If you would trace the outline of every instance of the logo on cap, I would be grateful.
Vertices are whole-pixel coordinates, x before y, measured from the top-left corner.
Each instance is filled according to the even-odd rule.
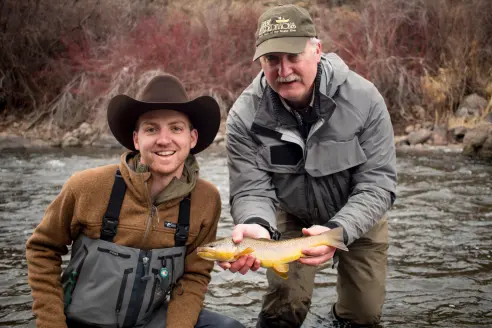
[[[277,20],[275,22],[279,24],[284,23],[290,22],[289,21],[289,19],[285,19],[280,16],[279,16]]]
[[[275,24],[271,24],[273,19],[269,19],[261,23],[260,29],[258,33],[258,37],[263,37],[271,33],[279,33],[296,32],[297,27],[295,23],[290,21],[290,19],[279,16],[275,20]]]

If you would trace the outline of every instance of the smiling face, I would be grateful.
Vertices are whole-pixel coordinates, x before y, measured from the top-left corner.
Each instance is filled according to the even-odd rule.
[[[135,147],[141,154],[141,160],[142,164],[148,165],[153,176],[163,178],[172,176],[181,177],[183,171],[184,163],[189,154],[191,149],[196,145],[198,137],[198,133],[196,129],[191,129],[191,124],[188,118],[185,114],[172,110],[154,110],[146,113],[140,116],[133,134],[133,139]]]
[[[321,43],[315,44],[308,40],[304,51],[298,54],[280,53],[270,53],[260,57],[261,66],[265,74],[266,79],[271,88],[292,105],[295,107],[305,107],[310,101],[315,78],[317,73],[317,65],[320,61],[321,57]]]

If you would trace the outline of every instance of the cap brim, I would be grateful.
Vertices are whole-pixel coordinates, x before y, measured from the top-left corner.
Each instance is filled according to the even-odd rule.
[[[311,38],[309,37],[280,37],[268,39],[256,47],[256,51],[254,55],[253,61],[266,54],[271,53],[287,53],[296,54],[300,53],[305,49],[307,41]]]
[[[202,96],[185,103],[161,103],[141,102],[125,95],[118,95],[111,100],[108,106],[107,117],[110,130],[118,142],[128,149],[135,151],[133,139],[133,134],[138,118],[145,113],[154,110],[173,110],[181,112],[187,115],[194,128],[198,131],[198,140],[196,145],[190,152],[195,155],[207,148],[214,140],[219,129],[220,123],[220,109],[215,99],[209,96]]]

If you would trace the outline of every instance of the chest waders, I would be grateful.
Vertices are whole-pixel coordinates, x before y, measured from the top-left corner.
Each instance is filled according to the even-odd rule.
[[[67,322],[76,325],[94,325],[100,327],[113,327],[117,328],[142,327],[153,317],[154,311],[166,303],[169,293],[183,274],[186,249],[185,243],[188,237],[190,214],[190,198],[186,196],[180,204],[178,221],[175,234],[175,247],[158,249],[145,250],[114,244],[113,240],[117,231],[120,211],[126,189],[124,181],[118,169],[109,202],[102,224],[100,239],[92,239],[82,234],[73,242],[71,259],[61,278],[64,292],[64,303]]]

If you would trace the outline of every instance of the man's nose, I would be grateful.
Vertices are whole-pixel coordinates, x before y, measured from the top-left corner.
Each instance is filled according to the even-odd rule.
[[[285,57],[281,57],[279,63],[279,70],[278,72],[279,76],[284,77],[286,77],[293,73],[291,62]]]
[[[169,144],[171,141],[171,135],[170,131],[166,130],[167,129],[162,129],[159,134],[158,139],[157,137],[156,143],[163,145]]]

